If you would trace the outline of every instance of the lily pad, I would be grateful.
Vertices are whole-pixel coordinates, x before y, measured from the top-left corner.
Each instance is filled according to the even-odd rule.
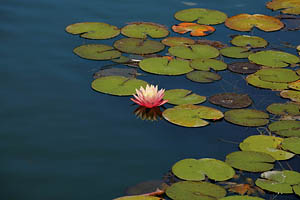
[[[225,162],[229,164],[231,166],[238,169],[253,172],[262,172],[267,171],[273,168],[274,166],[275,159],[270,155],[262,152],[246,151],[236,151],[238,152],[233,152],[229,154],[226,156],[226,160]]]
[[[209,45],[218,49],[222,49],[223,48],[228,47],[228,45],[223,43],[219,41],[210,40],[202,39],[198,39],[200,40],[196,40],[196,44],[207,45]]]
[[[113,48],[113,47],[107,45],[97,44],[86,44],[88,45],[83,45],[75,48],[73,51],[75,54],[82,58],[94,60],[108,60],[120,57],[121,55],[121,53]]]
[[[135,90],[140,88],[141,86],[145,88],[147,84],[145,81],[133,78],[129,78],[121,76],[105,76],[107,77],[102,77],[94,80],[91,85],[92,88],[97,91],[100,92],[107,94],[115,95],[120,96],[129,96],[135,94],[136,92]]]
[[[151,196],[135,195],[137,196],[127,196],[114,199],[112,200],[164,200],[163,198]]]
[[[286,83],[295,81],[299,79],[300,77],[300,76],[297,75],[296,72],[290,69],[266,68],[267,69],[262,69],[256,72],[255,74],[259,76],[259,80],[260,79],[263,81],[273,82],[282,83]]]
[[[261,188],[265,190],[267,190],[273,192],[284,194],[291,194],[293,193],[292,186],[291,188],[290,184],[285,183],[281,183],[276,181],[261,179],[257,179],[255,182],[256,185]]]
[[[181,23],[177,25],[173,25],[172,28],[173,31],[180,34],[184,34],[188,32],[190,32],[190,35],[193,36],[205,36],[210,34],[214,32],[215,30],[215,28],[211,26],[206,25],[202,25],[194,23]]]
[[[120,30],[115,26],[100,22],[84,22],[80,23],[77,23],[67,26],[66,29],[67,32],[73,34],[81,34],[80,36],[84,38],[93,39],[107,39],[115,37],[120,34]]]
[[[226,108],[244,108],[250,106],[252,103],[252,101],[250,97],[246,94],[228,93],[220,93],[222,94],[217,94],[210,97],[209,98],[210,103],[211,103],[222,106]]]
[[[259,126],[263,126],[269,123],[269,115],[263,111],[251,109],[234,109],[232,110],[226,111],[225,114],[224,118],[225,120],[237,125],[254,127]]]
[[[114,46],[117,49],[123,52],[133,54],[150,54],[158,52],[163,50],[166,47],[161,43],[156,41],[150,40],[146,40],[135,38],[125,38],[115,41]]]
[[[220,186],[211,183],[205,182],[180,181],[182,182],[180,182],[174,183],[174,184],[167,188],[166,193],[167,196],[174,200],[186,200],[184,199],[193,200],[216,200],[225,196],[226,194],[226,190]]]
[[[285,151],[281,150],[281,144],[283,140],[283,138],[271,136],[263,135],[252,135],[254,136],[250,136],[243,141],[243,142],[239,144],[240,149],[243,151],[251,151],[262,152],[266,153],[270,155],[277,160],[286,160],[292,158],[295,154]]]
[[[206,71],[210,71],[210,69],[212,69],[216,71],[223,70],[225,70],[227,68],[227,64],[222,61],[214,59],[203,59],[199,58],[191,61],[190,66],[195,69],[197,70]]]
[[[223,118],[223,113],[220,111],[216,109],[204,106],[193,105],[189,104],[183,104],[185,105],[174,106],[176,107],[166,109],[163,113],[163,117],[168,121],[172,123],[180,126],[189,127],[200,127],[205,126],[209,124],[209,122],[208,122],[203,119],[217,120]]]
[[[168,46],[178,46],[183,45],[183,46],[187,45],[191,45],[195,44],[195,41],[189,38],[181,37],[169,37],[164,39],[163,38],[162,43]]]
[[[222,49],[221,48],[220,52],[222,55],[227,57],[234,58],[248,58],[249,55],[253,53],[247,48],[245,47],[227,47]]]
[[[270,105],[265,109],[269,112],[276,115],[292,115],[292,116],[296,115],[300,115],[300,106],[299,104],[291,103],[274,103]]]
[[[300,2],[297,0],[272,0],[266,4],[267,8],[274,10],[281,10],[282,13],[298,15],[300,14]]]
[[[96,79],[101,77],[110,76],[122,76],[131,78],[135,78],[138,74],[136,69],[128,68],[105,68],[107,69],[102,69],[97,72],[94,73],[93,78]]]
[[[127,63],[131,61],[132,60],[128,57],[124,56],[120,56],[119,58],[112,59],[113,62],[118,63]]]
[[[176,105],[187,104],[199,104],[204,102],[205,100],[206,102],[206,98],[205,96],[201,96],[194,93],[192,93],[192,91],[184,89],[174,89],[170,90],[167,90],[166,89],[165,94],[163,99],[168,100],[168,103]]]
[[[227,19],[227,15],[224,13],[220,11],[208,9],[200,8],[190,8],[192,9],[187,9],[176,12],[174,16],[177,20],[188,22],[191,22],[197,20],[197,23],[200,24],[213,25],[222,23]]]
[[[288,84],[288,87],[292,89],[300,91],[300,80],[297,81],[293,82],[292,82]]]
[[[256,87],[262,88],[269,89],[277,91],[282,91],[280,90],[288,89],[288,84],[286,83],[278,83],[274,82],[264,81],[260,79],[260,76],[255,73],[254,74],[248,75],[246,78],[247,83]]]
[[[300,121],[286,120],[281,120],[283,121],[278,121],[271,123],[268,127],[268,129],[273,133],[277,133],[275,134],[283,136],[288,137],[300,137]]]
[[[168,29],[164,26],[159,24],[148,22],[134,22],[127,25],[121,29],[121,33],[126,36],[129,37],[135,38],[146,39],[148,35],[149,36],[152,38],[159,38],[166,37],[169,33]]]
[[[177,59],[173,59],[169,60],[168,58],[160,57],[155,57],[153,58],[147,58],[142,60],[139,64],[140,68],[145,71],[148,72],[156,74],[167,75],[178,75],[185,74],[194,70],[189,66],[189,62],[187,60]]]
[[[254,73],[260,69],[261,69],[261,66],[253,63],[245,62],[234,62],[236,63],[231,63],[228,65],[228,69],[233,72],[243,74],[250,74]]]
[[[300,195],[300,184],[296,185],[294,185],[293,188],[294,193],[298,195],[299,197]]]
[[[279,30],[284,27],[284,25],[281,21],[274,17],[260,14],[256,14],[252,15],[248,14],[240,14],[226,19],[225,24],[228,28],[239,31],[251,31],[253,27],[256,27],[261,30],[269,32],[270,31],[274,31]]]
[[[296,56],[295,55],[284,52],[271,50],[265,50],[267,51],[262,51],[249,55],[248,59],[253,62],[257,64],[266,66],[271,67],[286,67],[290,65],[288,64],[295,64],[299,62],[300,62],[300,59]]]
[[[268,42],[262,38],[260,37],[255,36],[241,35],[237,35],[239,36],[235,36],[231,41],[232,44],[236,46],[242,47],[246,47],[249,46],[253,48],[255,48],[266,47],[268,44]]]
[[[265,200],[259,197],[256,197],[244,195],[241,196],[236,195],[230,196],[224,197],[220,199],[217,200]]]
[[[186,76],[189,80],[191,80],[195,82],[206,83],[208,83],[220,80],[221,78],[221,76],[217,74],[212,72],[202,71],[191,71],[193,72],[189,72]]]
[[[288,150],[296,154],[300,154],[300,138],[298,137],[289,137],[291,138],[287,138],[283,140],[282,145],[283,149]]]
[[[181,58],[186,59],[194,59],[201,58],[203,59],[214,58],[218,56],[219,56],[219,51],[215,48],[211,46],[207,45],[200,45],[196,44],[198,45],[182,46],[178,46],[170,47],[169,50],[168,50],[171,55]]]
[[[231,166],[224,162],[219,160],[208,158],[204,158],[199,160],[193,159],[187,159],[181,160],[174,164],[172,168],[172,172],[178,177],[184,180],[197,181],[203,180],[205,179],[205,175],[210,179],[217,181],[224,181],[232,178],[235,174],[235,172]]]
[[[300,91],[288,90],[284,90],[280,92],[280,96],[284,98],[288,98],[295,102],[296,102],[300,103]]]

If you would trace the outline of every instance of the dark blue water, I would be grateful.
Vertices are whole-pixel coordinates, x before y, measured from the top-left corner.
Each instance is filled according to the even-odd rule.
[[[238,150],[237,145],[220,141],[219,139],[240,142],[248,136],[258,132],[254,129],[236,126],[222,121],[203,128],[184,128],[173,125],[163,120],[155,122],[139,120],[133,113],[135,107],[128,97],[116,97],[97,93],[90,88],[93,70],[110,63],[109,61],[98,62],[81,59],[72,53],[73,48],[93,41],[86,40],[66,33],[64,30],[67,25],[78,22],[93,21],[106,22],[122,28],[127,22],[140,21],[150,21],[170,26],[178,22],[172,17],[175,12],[182,9],[191,8],[179,0],[156,0],[148,1],[126,0],[114,0],[110,1],[98,0],[83,1],[79,0],[25,0],[1,0],[0,7],[1,72],[0,87],[1,101],[0,118],[1,123],[0,140],[0,200],[50,200],[70,199],[74,200],[93,199],[110,199],[124,195],[125,188],[142,181],[161,178],[177,160],[188,158],[200,158],[209,157],[224,160],[227,153]],[[248,92],[255,102],[253,108],[264,110],[271,102],[286,102],[277,93],[248,86],[240,75],[225,72],[221,72],[224,81],[208,84],[193,83],[182,76],[172,77],[158,76],[146,74],[142,79],[166,89],[181,88],[189,89],[201,95],[208,96],[220,92]],[[220,10],[231,16],[242,13],[275,15],[263,5],[267,1],[257,0],[248,1],[234,0],[211,0],[209,1],[193,1],[200,7]],[[255,29],[251,34],[261,36],[275,44],[284,41],[299,45],[299,32],[281,32],[265,33]],[[221,25],[216,25],[217,31],[205,39],[217,40],[229,43],[229,35],[239,33],[228,29]],[[289,161],[291,166],[299,169],[299,157]],[[107,40],[100,43],[112,44],[114,40]],[[203,105],[214,106],[207,102]],[[294,53],[292,49],[283,49]]]

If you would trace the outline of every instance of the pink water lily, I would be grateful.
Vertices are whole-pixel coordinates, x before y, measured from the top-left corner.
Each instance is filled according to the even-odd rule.
[[[160,89],[158,92],[158,86],[150,85],[150,87],[147,83],[145,90],[141,85],[140,90],[136,89],[136,95],[132,95],[135,97],[130,99],[132,100],[132,101],[141,106],[148,107],[146,108],[151,108],[155,107],[160,106],[169,101],[167,100],[163,100],[165,90],[164,89]]]

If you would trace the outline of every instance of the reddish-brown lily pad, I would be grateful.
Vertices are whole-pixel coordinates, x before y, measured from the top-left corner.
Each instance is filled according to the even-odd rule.
[[[250,74],[254,73],[262,68],[260,67],[262,66],[253,63],[245,62],[234,62],[236,63],[232,63],[228,65],[228,69],[233,72],[243,74]]]
[[[228,93],[220,93],[222,94],[217,94],[210,97],[209,98],[209,102],[214,104],[222,106],[226,108],[244,108],[250,106],[252,103],[252,101],[250,97],[246,94]]]
[[[177,33],[184,34],[188,32],[192,32],[189,34],[192,36],[205,36],[214,32],[215,30],[215,28],[211,26],[205,25],[201,25],[194,23],[180,23],[180,24],[172,26],[172,30]]]

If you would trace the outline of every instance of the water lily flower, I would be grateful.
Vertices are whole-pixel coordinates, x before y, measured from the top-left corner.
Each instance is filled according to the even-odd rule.
[[[165,90],[164,89],[160,89],[158,92],[158,86],[150,85],[150,87],[147,83],[145,90],[141,85],[140,90],[136,89],[136,95],[132,95],[135,97],[130,99],[132,100],[132,101],[141,106],[148,107],[146,108],[151,108],[155,107],[160,106],[169,101],[167,100],[163,100]]]

